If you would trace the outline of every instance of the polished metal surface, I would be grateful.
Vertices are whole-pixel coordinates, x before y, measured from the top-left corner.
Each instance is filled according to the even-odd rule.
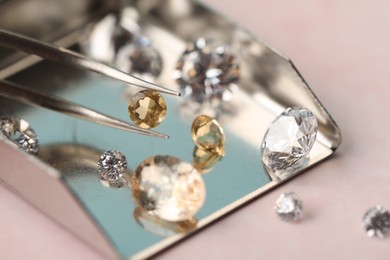
[[[2,96],[17,101],[34,106],[48,109],[71,116],[114,128],[116,128],[130,132],[155,137],[168,138],[168,136],[132,125],[122,120],[98,112],[81,105],[68,101],[64,99],[24,88],[10,82],[4,81],[0,81],[0,96]]]
[[[191,162],[193,158],[194,145],[191,139],[191,124],[196,115],[183,117],[181,98],[167,97],[168,113],[166,120],[158,129],[172,136],[169,140],[130,135],[46,110],[31,108],[20,103],[0,99],[0,112],[24,117],[33,124],[36,131],[41,137],[42,152],[35,158],[13,150],[12,162],[19,161],[18,165],[9,165],[1,160],[0,167],[7,167],[7,173],[0,172],[0,178],[15,189],[24,191],[23,196],[72,230],[89,244],[107,255],[112,256],[113,248],[121,258],[143,259],[153,255],[196,232],[260,195],[329,157],[340,145],[341,137],[339,128],[307,85],[290,60],[276,50],[223,17],[196,2],[185,0],[136,0],[126,2],[139,14],[141,30],[152,41],[162,56],[164,67],[158,82],[168,86],[179,88],[172,77],[172,73],[187,44],[200,37],[205,37],[232,46],[239,58],[242,74],[239,84],[219,121],[226,135],[225,157],[204,176],[207,192],[206,203],[189,225],[175,225],[158,221],[146,215],[140,219],[139,209],[132,199],[130,188],[112,189],[102,186],[98,179],[99,175],[94,165],[102,151],[115,148],[123,152],[128,159],[129,167],[134,170],[140,162],[153,155],[166,154]],[[119,82],[47,62],[42,62],[14,74],[8,79],[19,84],[33,86],[39,91],[43,91],[108,113],[123,120],[127,119],[127,98],[135,90]],[[260,148],[263,136],[270,122],[288,106],[299,105],[310,109],[318,119],[319,130],[317,139],[310,154],[310,160],[305,168],[285,177],[272,179],[262,167]],[[91,218],[90,227],[96,224],[95,232],[98,242],[88,235],[91,229],[76,228],[82,215],[68,215],[68,219],[57,217],[60,206],[57,201],[48,200],[41,206],[39,192],[25,184],[18,176],[25,176],[28,168],[23,165],[40,165],[39,180],[48,182],[55,175],[74,196],[75,201],[67,200],[66,206],[82,205]],[[0,141],[0,152],[7,153],[10,149],[6,144]],[[39,170],[34,168],[34,175]]]

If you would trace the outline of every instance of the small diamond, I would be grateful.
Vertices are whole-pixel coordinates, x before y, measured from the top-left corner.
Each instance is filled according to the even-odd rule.
[[[169,156],[157,156],[146,159],[142,162],[131,176],[131,183],[133,195],[136,201],[140,206],[151,214],[167,221],[181,221],[191,219],[199,210],[203,205],[206,195],[205,184],[200,174],[194,169],[192,165],[177,158]]]
[[[161,74],[163,64],[161,56],[157,49],[153,47],[148,39],[143,37],[136,42],[131,44],[126,45],[119,49],[116,60],[116,65],[119,69],[128,73],[133,73],[138,74],[142,76],[150,76],[156,78]]]
[[[17,117],[5,117],[0,119],[0,129],[3,136],[17,146],[23,149],[27,152],[32,153],[37,153],[39,149],[39,141],[37,136],[34,130],[30,126],[28,122],[24,120]]]
[[[240,76],[240,72],[238,63],[236,57],[232,54],[227,46],[223,45],[213,48],[204,38],[200,38],[187,48],[177,63],[176,70],[174,74],[174,77],[180,86],[182,96],[188,100],[199,103],[224,101],[229,96],[230,88],[233,84],[237,82]]]
[[[212,152],[218,152],[223,149],[224,143],[225,141],[224,132],[217,120],[205,115],[200,115],[196,117],[192,124],[191,133],[192,131],[192,138],[196,146],[204,150]]]
[[[133,95],[130,99],[128,107],[128,112],[131,119],[135,124],[142,128],[153,128],[159,125],[165,118],[167,111],[167,107],[164,99],[157,91],[151,90],[143,90]]]
[[[115,187],[119,187],[126,183],[126,181],[123,177],[127,170],[127,160],[125,156],[121,152],[114,150],[109,150],[102,154],[98,162],[98,171],[101,173],[100,178],[101,182],[106,186]]]
[[[307,163],[310,151],[315,142],[318,128],[317,120],[311,111],[307,109],[299,107],[293,107],[287,109],[273,121],[265,134],[262,145],[262,160],[267,170],[271,175],[274,174],[279,177],[283,175],[302,168]]]
[[[363,220],[364,226],[368,236],[371,237],[375,236],[381,238],[382,238],[387,234],[389,233],[390,229],[390,212],[386,210],[383,206],[378,205],[378,206],[369,209],[365,214],[363,218]]]
[[[289,193],[284,193],[280,195],[275,204],[275,210],[278,216],[283,220],[288,222],[291,221],[296,221],[300,219],[301,215],[302,206],[302,202],[299,198],[296,193],[292,192],[287,192]]]

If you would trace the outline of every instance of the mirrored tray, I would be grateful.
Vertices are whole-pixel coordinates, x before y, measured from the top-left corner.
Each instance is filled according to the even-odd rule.
[[[16,115],[29,121],[40,137],[41,149],[37,157],[21,152],[5,142],[0,142],[0,177],[7,185],[44,212],[73,232],[90,245],[109,257],[141,259],[154,255],[292,177],[330,156],[340,144],[341,138],[338,127],[307,85],[289,59],[262,41],[200,3],[185,0],[169,1],[125,1],[126,5],[141,16],[138,22],[144,35],[150,38],[162,56],[164,65],[162,73],[158,80],[162,85],[178,89],[177,84],[171,76],[178,59],[188,44],[201,36],[231,46],[238,55],[241,69],[241,78],[220,120],[226,134],[225,156],[211,171],[203,175],[207,191],[206,203],[193,220],[174,223],[164,221],[150,215],[137,206],[133,201],[130,188],[117,189],[105,187],[100,183],[96,165],[102,152],[109,149],[120,150],[127,156],[130,169],[134,170],[140,162],[151,156],[164,154],[174,156],[189,162],[194,160],[194,145],[191,138],[191,122],[196,115],[188,115],[181,98],[164,95],[168,106],[167,119],[155,130],[170,135],[169,140],[140,136],[79,120],[68,116],[42,109],[34,108],[12,101],[0,98],[0,110],[2,115]],[[73,69],[6,50],[1,50],[3,61],[0,65],[0,77],[48,93],[54,94],[127,121],[127,105],[129,97],[136,89],[98,75]],[[265,172],[261,160],[260,146],[265,132],[270,122],[286,108],[298,104],[313,111],[320,125],[316,142],[310,154],[310,160],[306,168],[281,178],[273,179]],[[0,21],[1,27],[20,32],[30,32],[31,36],[56,42],[62,46],[75,47],[88,23],[101,17],[121,6],[115,2],[96,1],[93,5],[88,1],[50,1],[53,5],[61,8],[78,2],[69,15],[58,21],[58,25],[43,32],[32,32],[26,29],[29,25],[12,23],[4,17]],[[20,4],[4,3],[0,8],[16,13],[29,5],[41,6],[47,1],[37,0],[33,1],[14,1]]]

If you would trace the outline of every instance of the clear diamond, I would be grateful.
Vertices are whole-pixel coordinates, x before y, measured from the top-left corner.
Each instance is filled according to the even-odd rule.
[[[39,149],[39,141],[37,136],[34,130],[30,126],[28,122],[24,120],[17,117],[5,117],[0,119],[0,129],[3,136],[17,146],[21,148],[30,153],[37,153]]]
[[[295,221],[299,220],[301,216],[302,207],[302,202],[299,198],[296,193],[292,192],[287,192],[289,193],[283,193],[277,200],[275,204],[275,210],[277,214],[282,220],[287,221]]]
[[[203,38],[200,38],[187,48],[177,63],[176,69],[174,76],[180,87],[183,97],[191,101],[199,103],[212,102],[219,102],[224,100],[229,97],[230,87],[239,80],[240,73],[239,66],[236,58],[230,51],[228,47],[223,45],[213,48],[210,43]]]
[[[386,210],[383,206],[378,205],[378,206],[369,209],[365,214],[363,218],[364,226],[368,236],[372,237],[375,236],[381,238],[382,238],[389,233],[390,229],[390,212]]]
[[[102,154],[98,162],[98,171],[101,173],[100,178],[101,182],[106,186],[113,187],[122,187],[128,182],[123,178],[127,170],[127,160],[125,156],[121,152],[114,150],[109,150]]]
[[[305,108],[297,107],[293,107],[287,109],[273,121],[265,134],[262,145],[262,161],[269,174],[278,176],[279,177],[295,170],[301,169],[308,161],[310,151],[315,142],[318,129],[317,120],[311,111]]]
[[[156,48],[154,48],[148,39],[144,37],[141,38],[132,44],[128,44],[119,49],[116,59],[116,65],[119,69],[128,73],[138,74],[141,76],[150,76],[156,78],[159,76],[162,70],[163,62],[160,54]]]
[[[193,217],[203,205],[206,194],[205,185],[200,173],[195,170],[192,165],[177,158],[169,156],[154,156],[143,161],[131,176],[131,183],[133,195],[138,204],[149,213],[167,221],[180,221],[187,220]]]

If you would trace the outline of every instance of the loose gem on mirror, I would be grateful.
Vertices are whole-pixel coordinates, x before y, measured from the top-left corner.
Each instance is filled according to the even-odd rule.
[[[119,188],[124,186],[127,184],[127,180],[123,177],[126,173],[127,169],[127,160],[125,156],[121,152],[114,150],[108,150],[102,154],[98,162],[98,170],[100,174],[100,180],[104,186]]]
[[[225,139],[224,133],[223,129],[218,122],[218,121],[206,115],[200,115],[195,118],[192,124],[191,131],[193,140],[196,146],[206,151],[220,153],[224,147]]]

